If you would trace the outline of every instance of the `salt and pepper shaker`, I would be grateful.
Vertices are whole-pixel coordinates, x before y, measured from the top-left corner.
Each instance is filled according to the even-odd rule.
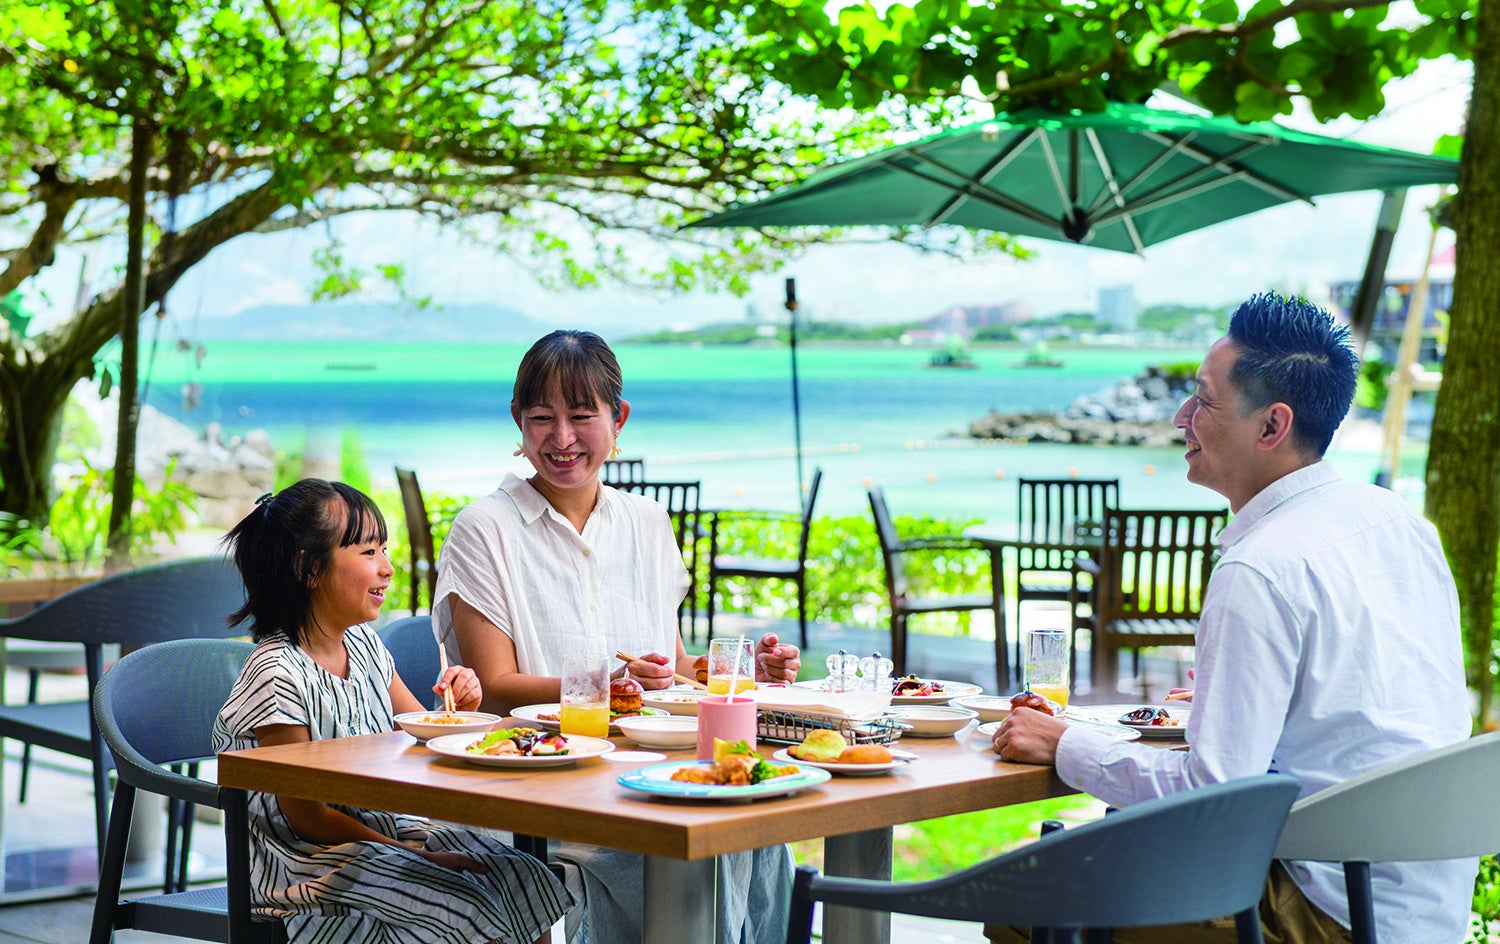
[[[826,662],[828,673],[825,685],[827,692],[844,692],[856,690],[860,684],[856,673],[860,663],[858,657],[839,649],[838,653],[828,656]]]
[[[887,692],[891,691],[891,677],[894,666],[892,660],[885,658],[877,651],[873,655],[860,660],[861,688],[868,691]]]

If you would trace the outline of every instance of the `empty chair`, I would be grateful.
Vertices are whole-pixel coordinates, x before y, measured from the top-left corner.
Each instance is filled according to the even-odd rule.
[[[995,648],[998,691],[1003,692],[1009,689],[1010,669],[1006,640],[999,617],[1003,609],[1003,586],[992,579],[990,593],[915,595],[903,561],[908,554],[972,551],[985,552],[982,545],[961,537],[925,537],[903,541],[898,535],[881,488],[874,488],[867,491],[884,564],[887,593],[891,609],[891,655],[896,675],[905,674],[908,643],[908,619],[914,615],[939,612],[966,612],[989,610],[996,621]]]
[[[412,694],[428,708],[435,708],[438,696],[431,690],[441,672],[441,660],[433,629],[430,615],[424,614],[393,620],[378,630],[379,637],[394,658],[397,674]]]
[[[217,784],[166,769],[161,765],[190,763],[213,758],[212,725],[254,646],[244,640],[190,639],[167,642],[127,654],[105,675],[93,693],[93,713],[104,740],[115,759],[118,778],[92,922],[90,944],[107,944],[115,929],[132,929],[208,941],[282,942],[287,939],[281,922],[253,920],[250,911],[248,824],[243,792],[221,789]],[[120,887],[137,791],[165,796],[187,804],[208,806],[224,810],[228,884],[189,891],[120,899]]]
[[[1034,601],[1067,602],[1070,594],[1072,566],[1079,546],[1097,541],[1080,532],[1080,525],[1102,526],[1105,509],[1120,507],[1118,479],[1022,479],[1018,480],[1018,542],[1037,546],[1016,548],[1016,577],[1015,600],[1017,618],[1016,659],[1020,662],[1021,617],[1023,604]]]
[[[697,554],[701,520],[700,482],[625,481],[611,484],[620,490],[645,495],[660,503],[668,513],[690,582],[686,596],[679,606],[679,622],[685,620],[690,636],[696,640]]]
[[[821,876],[810,866],[799,866],[794,884],[787,944],[808,944],[815,902],[876,911],[911,914],[1007,926],[1051,929],[1054,941],[1077,941],[1080,930],[1179,924],[1235,915],[1239,942],[1262,942],[1257,908],[1281,828],[1299,787],[1297,779],[1283,775],[1265,775],[1191,790],[1138,804],[1079,827],[1048,833],[1035,842],[946,877],[923,882],[899,883]],[[1169,892],[1158,884],[1168,875]]]
[[[1106,509],[1098,558],[1078,556],[1074,571],[1091,576],[1092,586],[1088,593],[1078,581],[1070,597],[1074,630],[1087,627],[1091,632],[1091,681],[1096,691],[1114,692],[1118,685],[1118,656],[1123,648],[1133,651],[1133,672],[1145,694],[1145,680],[1141,677],[1139,652],[1143,648],[1172,645],[1193,646],[1202,603],[1217,549],[1216,538],[1228,519],[1228,510],[1174,509],[1133,510]]]
[[[641,482],[646,480],[645,460],[638,458],[608,459],[602,464],[600,473],[602,481],[606,484],[615,485],[633,482]]]
[[[708,635],[712,638],[716,604],[716,592],[720,581],[726,578],[762,579],[777,579],[794,582],[797,598],[800,646],[805,649],[808,643],[806,594],[807,556],[814,508],[822,476],[822,468],[815,468],[800,514],[759,511],[722,511],[714,514],[711,521],[707,603]],[[796,559],[758,557],[719,554],[721,523],[730,520],[756,520],[764,522],[795,521],[799,527]]]
[[[91,697],[103,673],[103,649],[109,645],[143,645],[182,638],[224,638],[242,633],[228,628],[226,617],[244,603],[244,590],[239,575],[225,557],[202,557],[172,561],[102,578],[63,595],[16,619],[0,621],[0,637],[77,644],[81,651]],[[98,846],[103,850],[109,799],[107,773],[110,762],[86,700],[0,706],[0,736],[91,760]]]
[[[418,614],[424,604],[424,598],[421,589],[425,587],[425,604],[429,608],[434,597],[437,563],[431,522],[415,472],[396,466],[395,471],[402,499],[410,560],[410,603],[412,615]]]
[[[1307,797],[1294,804],[1276,850],[1276,858],[1343,863],[1354,942],[1372,944],[1377,940],[1371,881],[1371,863],[1423,861],[1472,857],[1500,852],[1500,821],[1492,791],[1500,779],[1500,732],[1493,732],[1388,764]]]

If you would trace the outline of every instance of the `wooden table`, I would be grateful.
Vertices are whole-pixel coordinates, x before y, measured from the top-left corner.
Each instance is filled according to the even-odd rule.
[[[478,766],[436,755],[401,732],[228,752],[218,757],[221,786],[415,814],[469,824],[638,852],[645,855],[645,938],[656,944],[701,944],[714,939],[712,891],[715,855],[825,836],[825,870],[831,874],[890,879],[892,827],[896,824],[1073,794],[1051,768],[1001,763],[972,724],[955,738],[902,740],[900,746],[918,753],[920,760],[881,777],[841,777],[786,797],[734,803],[664,799],[619,787],[615,777],[640,765],[594,758],[563,768],[521,770]],[[829,944],[869,944],[889,940],[889,915],[844,908],[826,909],[823,940]],[[668,760],[691,761],[690,752],[669,753]],[[768,755],[781,745],[763,742],[760,753]]]

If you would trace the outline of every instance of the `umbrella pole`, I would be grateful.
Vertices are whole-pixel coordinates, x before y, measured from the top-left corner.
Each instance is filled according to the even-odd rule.
[[[803,468],[802,463],[802,436],[801,432],[799,376],[797,354],[797,319],[796,312],[799,306],[796,298],[795,278],[786,278],[785,283],[786,298],[785,307],[789,315],[789,333],[791,360],[792,401],[794,417],[794,436],[797,482],[798,508],[802,503]]]
[[[1403,208],[1406,194],[1405,190],[1384,191],[1380,213],[1365,269],[1350,314],[1350,325],[1354,338],[1356,356],[1363,360],[1365,348],[1372,330],[1376,307],[1384,292],[1386,267]]]

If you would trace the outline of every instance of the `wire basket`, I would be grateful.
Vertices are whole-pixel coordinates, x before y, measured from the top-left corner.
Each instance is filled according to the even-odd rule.
[[[873,720],[860,722],[827,718],[815,718],[783,711],[760,709],[758,716],[758,739],[788,743],[800,743],[813,731],[819,729],[833,729],[843,735],[849,744],[888,744],[898,739],[907,726],[894,716],[887,714]]]

